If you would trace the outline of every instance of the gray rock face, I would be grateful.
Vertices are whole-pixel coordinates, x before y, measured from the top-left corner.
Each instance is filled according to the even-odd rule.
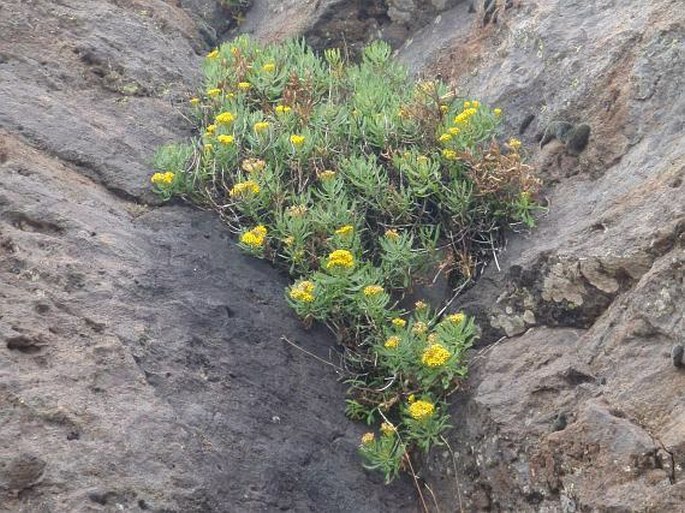
[[[683,77],[685,73],[685,16],[678,2],[664,0],[652,2],[516,2],[485,29],[465,5],[443,14],[440,21],[411,38],[400,51],[400,57],[418,72],[450,79],[464,97],[478,97],[504,109],[508,131],[514,135],[524,119],[534,121],[520,136],[531,149],[552,120],[589,124],[592,131],[583,152],[569,152],[558,140],[529,155],[543,174],[549,207],[532,233],[513,236],[499,260],[500,271],[491,266],[458,306],[478,316],[484,332],[476,353],[467,391],[453,410],[459,424],[451,439],[457,458],[459,493],[441,488],[443,504],[455,503],[461,494],[465,511],[555,512],[560,511],[679,511],[685,501],[685,428],[683,408],[684,374],[672,365],[671,348],[684,340],[685,206],[682,187],[685,164]],[[429,463],[436,483],[455,467],[437,455]]]

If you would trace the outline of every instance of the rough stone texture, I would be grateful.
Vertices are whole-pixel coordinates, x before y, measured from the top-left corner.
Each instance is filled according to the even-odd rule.
[[[213,215],[182,206],[148,207],[140,201],[149,199],[149,162],[157,144],[189,135],[178,106],[198,82],[200,57],[206,50],[194,18],[170,1],[4,1],[0,6],[0,313],[0,513],[61,513],[139,511],[190,513],[416,511],[412,485],[404,480],[389,488],[361,468],[356,449],[363,427],[344,418],[344,388],[334,370],[279,339],[284,335],[320,358],[339,361],[328,333],[304,331],[283,300],[284,280],[270,267],[242,255]]]
[[[474,288],[462,297],[459,306],[478,316],[483,332],[466,392],[453,409],[458,425],[450,439],[457,456],[457,479],[451,479],[454,467],[449,452],[435,453],[428,467],[442,504],[458,504],[460,495],[464,511],[561,512],[678,512],[685,502],[685,433],[683,393],[685,374],[670,363],[672,345],[684,342],[685,210],[682,186],[685,164],[683,77],[685,73],[685,18],[680,1],[633,2],[517,2],[486,27],[462,5],[442,15],[440,21],[418,34],[400,50],[400,58],[427,78],[439,73],[454,84],[461,96],[480,98],[505,110],[507,130],[522,137],[544,177],[549,208],[532,233],[513,236],[498,261],[501,272],[491,265]],[[590,145],[576,157],[556,141],[536,150],[537,138],[552,119],[591,125]]]

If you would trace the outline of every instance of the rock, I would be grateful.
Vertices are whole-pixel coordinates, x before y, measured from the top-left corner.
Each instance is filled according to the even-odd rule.
[[[15,457],[0,463],[0,490],[4,490],[16,494],[28,489],[38,484],[41,480],[46,466],[46,462],[33,454],[23,453]]]
[[[676,368],[682,368],[685,364],[683,357],[685,353],[685,348],[682,344],[678,344],[672,347],[671,353],[671,357],[672,363]]]

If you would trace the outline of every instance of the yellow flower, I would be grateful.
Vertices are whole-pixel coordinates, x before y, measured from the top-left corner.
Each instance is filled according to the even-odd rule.
[[[448,142],[452,139],[452,135],[449,133],[443,133],[439,136],[438,140],[439,142],[444,143]]]
[[[417,88],[422,92],[426,94],[431,94],[435,89],[435,83],[432,81],[422,81],[417,84]]]
[[[502,109],[498,108],[495,108],[493,111],[494,115],[500,117],[502,113]]]
[[[449,109],[447,105],[440,105],[440,112],[443,114],[447,113]]]
[[[398,240],[400,236],[399,236],[398,232],[394,229],[387,229],[384,235],[386,239],[394,241]]]
[[[479,101],[475,100],[474,100],[470,103],[472,103],[472,107],[476,109],[480,107],[480,105]]]
[[[214,148],[212,144],[208,143],[206,144],[204,144],[203,147],[205,153],[210,153]]]
[[[406,107],[403,106],[399,108],[398,112],[398,116],[403,119],[406,119],[410,117],[410,110]]]
[[[213,135],[215,132],[217,128],[218,127],[214,124],[211,124],[206,127],[206,131],[205,134],[209,136]]]
[[[267,122],[258,122],[254,124],[254,131],[259,134],[269,129],[269,123]]]
[[[196,106],[200,104],[201,102],[202,101],[198,98],[194,97],[190,99],[189,102],[191,105]]]
[[[407,399],[410,404],[414,402],[416,399],[414,394],[413,393],[409,395]]]
[[[238,89],[245,92],[249,90],[252,86],[249,82],[239,82],[237,86],[238,86]]]
[[[451,149],[443,149],[441,153],[443,157],[447,160],[456,160],[458,156],[456,151]]]
[[[312,281],[304,280],[295,284],[291,289],[288,295],[294,300],[306,303],[310,303],[314,301],[315,297],[314,295],[315,285]]]
[[[307,213],[308,209],[306,205],[293,205],[286,210],[287,213],[293,217],[301,217],[305,215]]]
[[[263,225],[259,225],[251,230],[244,233],[243,234],[240,239],[241,243],[254,248],[259,248],[263,246],[266,238],[267,230]]]
[[[318,174],[318,178],[323,181],[326,181],[335,178],[336,174],[336,172],[331,170],[324,170]]]
[[[250,194],[255,195],[260,192],[260,187],[256,182],[251,180],[247,180],[247,181],[236,183],[233,188],[229,192],[230,197],[238,197],[245,196]]]
[[[295,147],[299,147],[303,145],[305,141],[305,137],[304,137],[300,135],[294,134],[290,136],[290,141]]]
[[[270,63],[266,63],[262,66],[262,70],[269,73],[274,72],[276,68],[275,64],[272,62],[268,62]]]
[[[450,351],[443,345],[439,343],[433,343],[426,348],[422,354],[421,361],[425,366],[432,367],[438,367],[444,365],[448,361],[451,356]]]
[[[465,109],[467,109],[471,107],[471,102],[469,101],[465,101],[463,107]]]
[[[385,348],[389,349],[393,349],[397,348],[400,342],[400,341],[399,337],[395,336],[391,336],[385,341],[384,346]]]
[[[215,117],[216,123],[221,124],[228,125],[235,121],[235,115],[229,112],[223,112],[219,114]]]
[[[407,321],[399,317],[392,319],[392,325],[398,328],[403,328],[406,326],[407,322]]]
[[[416,400],[409,405],[408,411],[410,415],[413,419],[421,421],[425,420],[429,418],[433,415],[435,411],[435,407],[433,403],[427,401],[421,400]]]
[[[416,310],[423,310],[427,308],[429,306],[424,301],[420,300],[414,304]]]
[[[473,108],[466,108],[463,112],[457,115],[454,119],[454,124],[464,124],[468,122],[471,117],[477,113],[477,109]]]
[[[437,333],[432,333],[428,335],[427,340],[428,343],[431,344],[437,343],[439,340]]]
[[[428,330],[428,328],[427,324],[421,321],[418,321],[413,325],[412,330],[413,333],[419,335],[425,334]]]
[[[449,134],[453,135],[457,135],[461,132],[460,128],[456,127],[450,127],[448,130]]]
[[[160,186],[170,185],[173,181],[176,173],[170,172],[161,173],[157,172],[152,175],[151,179],[151,183]]]
[[[258,159],[253,159],[249,158],[242,161],[241,168],[248,173],[258,172],[264,169],[266,165],[265,161]]]
[[[285,238],[284,237],[283,242],[284,244],[289,247],[293,245],[295,241],[295,239],[293,236],[289,236]]]
[[[206,93],[208,97],[214,97],[219,96],[222,92],[222,90],[218,88],[211,88],[213,89],[208,89]]]
[[[361,442],[362,446],[368,445],[374,442],[375,440],[375,434],[372,432],[366,432],[361,438]]]
[[[396,429],[394,425],[391,423],[387,422],[383,422],[380,427],[380,430],[383,436],[392,436],[396,433]]]
[[[354,267],[354,257],[350,251],[346,250],[335,250],[328,256],[328,260],[326,264],[326,268],[329,269],[338,267],[350,269],[350,268]]]
[[[218,49],[216,49],[207,54],[206,58],[210,60],[214,60],[215,59],[219,56],[219,53]]]
[[[465,314],[464,314],[460,312],[458,313],[452,314],[447,316],[447,320],[453,323],[457,324],[462,323],[465,319]]]
[[[507,143],[508,146],[512,149],[516,151],[522,145],[521,141],[515,138],[511,138]]]
[[[427,157],[423,155],[419,155],[416,159],[418,164],[423,165],[427,165],[430,161],[431,160]]]
[[[364,296],[368,297],[372,297],[381,294],[384,290],[382,286],[376,285],[369,285],[364,288],[363,291]]]
[[[281,114],[288,113],[293,109],[289,106],[285,105],[278,105],[275,107],[275,111],[277,114]]]
[[[347,236],[352,234],[355,228],[351,225],[345,225],[335,230],[335,234],[341,236]]]
[[[240,51],[238,47],[233,46],[233,47],[230,48],[230,51],[233,56],[235,56],[239,55]]]
[[[217,141],[225,145],[229,145],[234,143],[234,137],[231,135],[227,135],[223,134],[218,136],[217,137]]]

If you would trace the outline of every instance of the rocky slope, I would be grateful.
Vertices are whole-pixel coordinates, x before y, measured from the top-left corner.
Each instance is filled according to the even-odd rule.
[[[155,207],[147,188],[149,161],[156,145],[188,135],[180,106],[198,82],[200,57],[230,28],[225,13],[211,0],[4,1],[0,6],[0,454],[0,512],[154,511],[159,512],[395,512],[419,510],[410,481],[386,487],[361,469],[354,450],[361,430],[342,416],[343,392],[334,370],[280,340],[282,334],[324,359],[336,362],[335,346],[324,332],[304,332],[282,301],[283,280],[270,268],[240,255],[212,215],[179,205]],[[380,33],[401,46],[398,56],[419,74],[450,79],[465,97],[474,96],[503,107],[511,131],[519,130],[546,182],[549,208],[534,233],[513,235],[506,250],[458,304],[479,317],[483,332],[468,384],[455,400],[452,450],[436,450],[421,471],[443,512],[677,512],[685,501],[685,372],[670,365],[670,347],[684,341],[685,207],[682,184],[685,172],[684,19],[679,0],[496,2],[494,13],[466,2],[416,1],[361,2],[256,0],[241,29],[271,39],[305,31],[317,46],[343,39],[353,46]],[[536,138],[553,119],[591,125],[588,148],[575,157],[557,140],[538,150]]]

